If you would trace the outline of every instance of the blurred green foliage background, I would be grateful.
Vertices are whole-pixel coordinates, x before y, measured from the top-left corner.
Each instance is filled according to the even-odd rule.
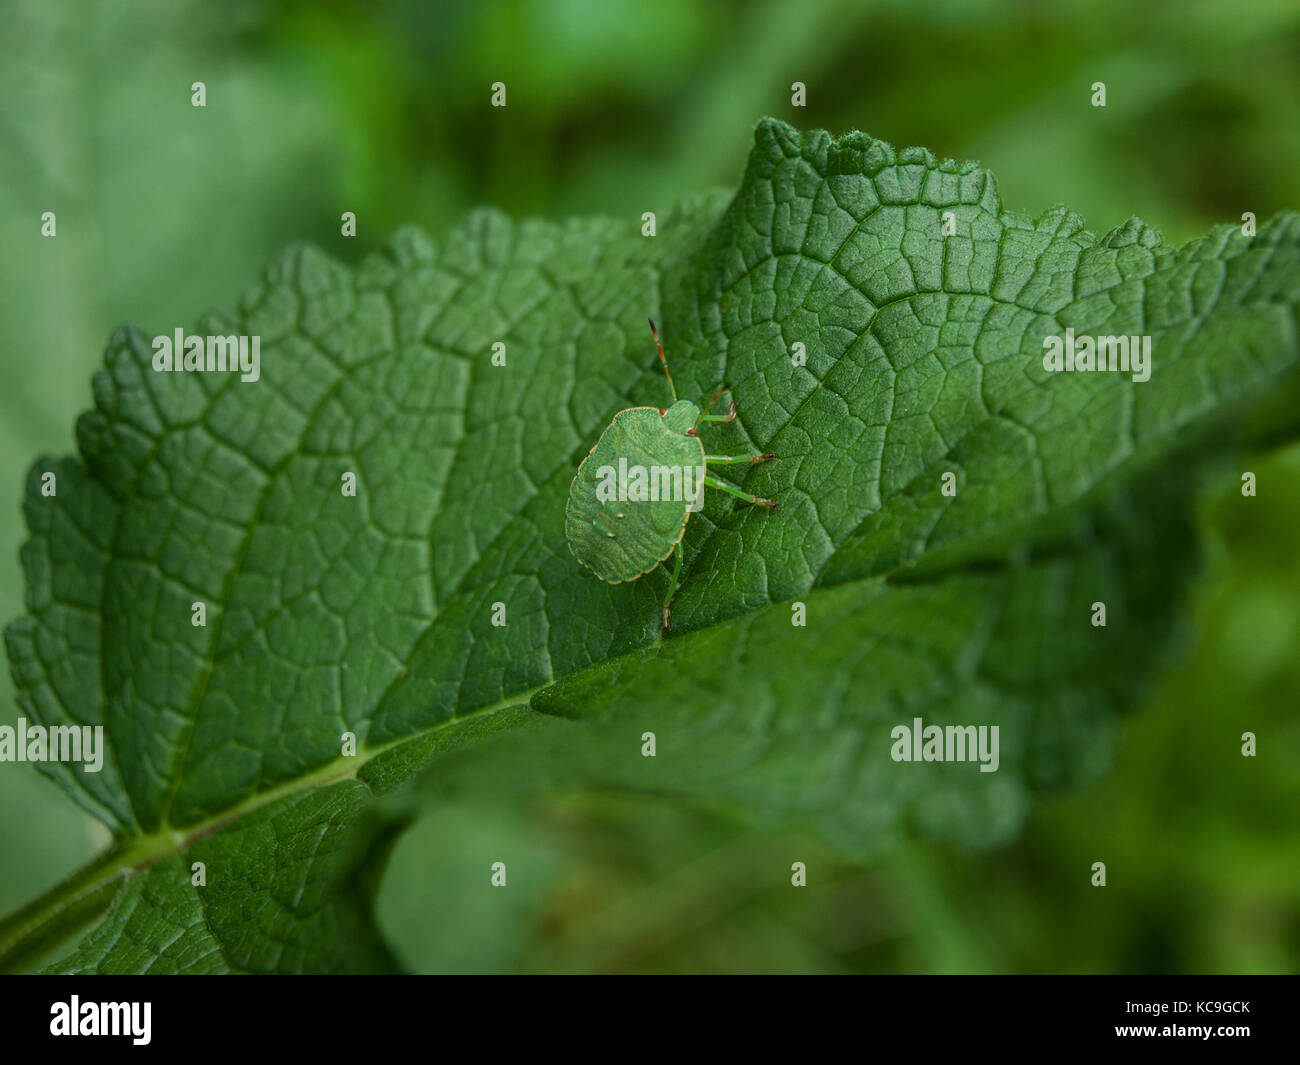
[[[231,302],[285,243],[307,239],[352,262],[406,221],[442,235],[469,206],[490,202],[516,217],[601,213],[637,217],[697,190],[739,181],[755,120],[770,113],[804,128],[854,129],[991,167],[1007,206],[1034,213],[1064,201],[1102,232],[1136,213],[1179,243],[1215,224],[1300,206],[1300,6],[1289,0],[815,2],[364,0],[126,0],[94,5],[61,0],[0,1],[0,322],[0,615],[20,614],[21,480],[37,453],[73,450],[73,427],[110,331],[127,321],[161,332]],[[641,798],[569,797],[522,809],[467,802],[418,823],[396,851],[378,903],[380,918],[412,968],[785,971],[1296,971],[1300,966],[1300,552],[1300,447],[1248,461],[1260,481],[1257,499],[1239,495],[1240,463],[1227,463],[1203,508],[1208,557],[1183,655],[1124,733],[1113,771],[1084,791],[1041,799],[1017,843],[991,853],[916,842],[868,868],[805,839],[759,835],[728,819]],[[106,836],[29,765],[0,765],[0,910],[11,908],[94,854]],[[484,900],[486,842],[517,847],[509,902]],[[0,681],[0,723],[17,716],[7,674]],[[809,863],[810,887],[789,888],[793,859]],[[508,108],[488,108],[490,83],[507,82]],[[1243,731],[1259,735],[1259,757],[1239,757]],[[40,237],[41,212],[57,212],[58,238]],[[1090,887],[1090,864],[1107,862],[1109,887]],[[357,212],[357,239],[340,237],[341,212]],[[191,82],[206,82],[207,108],[190,106]],[[807,107],[790,106],[791,82],[807,83]],[[1093,82],[1107,83],[1108,107],[1089,105]]]

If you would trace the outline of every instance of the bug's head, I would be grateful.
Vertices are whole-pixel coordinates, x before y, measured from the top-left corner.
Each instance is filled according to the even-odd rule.
[[[673,432],[684,434],[695,425],[700,413],[699,407],[694,403],[687,400],[679,400],[669,407],[663,417],[666,427]]]

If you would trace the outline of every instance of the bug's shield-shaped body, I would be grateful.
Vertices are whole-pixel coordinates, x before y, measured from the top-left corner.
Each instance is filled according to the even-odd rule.
[[[670,555],[681,537],[702,485],[705,461],[702,441],[684,431],[699,413],[694,405],[683,401],[671,408],[669,421],[654,407],[635,407],[619,411],[580,466],[572,482],[566,508],[566,536],[573,555],[604,581],[615,583],[633,580],[647,573]],[[644,499],[636,481],[638,468],[646,471],[651,492],[661,498]],[[669,477],[668,471],[683,470],[681,478]],[[670,482],[675,490],[666,493],[661,489]]]

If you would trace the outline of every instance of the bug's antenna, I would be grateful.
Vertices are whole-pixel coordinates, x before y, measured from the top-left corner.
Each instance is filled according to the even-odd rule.
[[[729,402],[728,415],[711,415],[709,412],[723,393],[729,391],[729,385],[724,382],[709,400],[700,413],[696,420],[696,428],[702,421],[717,422],[729,422],[734,421],[737,411],[737,402],[733,399]]]
[[[706,416],[724,392],[728,391],[728,385],[724,382],[719,387],[704,407],[701,414]]]
[[[671,397],[675,404],[678,399],[660,339],[653,319],[648,319],[650,328],[656,347],[659,359],[662,365],[667,379]]]

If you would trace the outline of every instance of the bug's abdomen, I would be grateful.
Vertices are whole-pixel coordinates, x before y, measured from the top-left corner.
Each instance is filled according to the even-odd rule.
[[[665,472],[677,467],[685,471],[704,467],[703,447],[698,439],[667,431],[657,409],[647,407],[628,409],[617,414],[578,469],[570,488],[566,512],[566,538],[575,557],[602,579],[612,582],[630,581],[650,571],[671,553],[689,520],[688,501],[685,497],[652,499],[618,498],[617,487],[635,490],[636,468],[645,469],[647,478],[660,478],[659,486],[674,480]]]

